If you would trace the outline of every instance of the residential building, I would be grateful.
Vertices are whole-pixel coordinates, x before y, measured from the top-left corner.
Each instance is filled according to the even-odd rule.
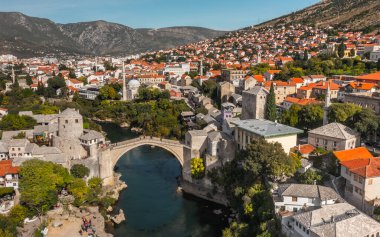
[[[336,237],[340,236],[361,237],[374,237],[380,235],[380,223],[361,212],[353,206],[347,203],[338,203],[331,205],[325,205],[318,209],[305,212],[294,215],[289,223],[291,229],[286,236],[309,237]]]
[[[227,69],[223,69],[221,75],[223,81],[232,82],[232,81],[237,79],[240,80],[245,78],[246,76],[250,71],[249,70],[245,70]]]
[[[325,205],[330,205],[335,203],[341,198],[332,188],[319,185],[311,184],[289,184],[282,184],[278,185],[278,189],[273,193],[275,208],[275,212],[291,212],[296,213],[299,211],[306,210],[313,207],[321,207]]]
[[[18,181],[19,177],[20,167],[16,166],[13,166],[12,161],[13,160],[0,160],[0,187],[13,187],[14,189],[18,189]]]
[[[251,119],[247,120],[234,121],[231,123],[236,126],[234,133],[235,137],[235,141],[239,150],[244,150],[248,144],[249,144],[253,141],[261,138],[273,143],[277,142],[281,144],[285,152],[289,153],[291,148],[297,145],[297,134],[303,133],[303,131],[299,129],[288,126],[267,120],[261,119]]]
[[[274,92],[277,106],[278,105],[280,105],[284,101],[286,97],[293,95],[295,95],[297,91],[296,87],[296,83],[292,82],[274,81],[268,81],[264,83],[264,87],[269,91],[272,84],[273,84]]]
[[[312,130],[308,134],[308,143],[316,147],[320,147],[326,150],[334,150],[334,151],[351,149],[359,146],[360,142],[360,134],[348,127],[344,125],[339,123],[334,122],[329,124],[328,124]]]

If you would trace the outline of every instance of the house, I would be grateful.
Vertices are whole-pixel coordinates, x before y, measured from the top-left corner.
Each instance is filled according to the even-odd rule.
[[[79,89],[84,86],[84,83],[83,82],[76,79],[69,79],[65,81],[67,82],[66,83],[67,87],[72,87],[78,89]]]
[[[371,83],[380,84],[380,71],[377,72],[365,75],[355,77],[356,80],[360,82],[364,82]]]
[[[334,150],[334,151],[351,149],[359,146],[360,142],[360,134],[348,127],[342,124],[335,122],[328,124],[312,130],[308,134],[308,143],[316,147],[321,147],[327,150]]]
[[[302,99],[306,99],[310,98],[312,93],[312,89],[316,86],[316,83],[311,83],[305,86],[301,86],[301,87],[297,89],[297,92],[296,97]]]
[[[286,110],[290,109],[290,107],[294,104],[296,104],[300,106],[303,106],[311,104],[316,104],[321,102],[319,101],[318,101],[314,98],[308,98],[310,99],[305,98],[301,99],[293,97],[288,97],[290,96],[286,97],[284,101],[283,102],[281,107],[285,109]]]
[[[338,98],[338,94],[340,87],[339,85],[333,82],[331,81],[333,80],[330,80],[327,82],[322,81],[317,83],[312,89],[312,91],[311,96],[314,98],[320,98],[326,96],[328,89],[329,86],[330,88],[330,98],[332,99],[336,99]]]
[[[309,144],[302,144],[304,145],[299,145],[293,148],[292,151],[299,153],[303,158],[308,158],[311,153],[315,150],[315,147],[313,145]]]
[[[239,150],[243,150],[247,148],[245,147],[252,142],[250,141],[256,140],[262,138],[269,142],[277,142],[281,144],[285,152],[289,153],[291,148],[297,145],[297,134],[303,133],[302,130],[267,120],[261,119],[250,119],[248,120],[241,120],[231,122],[236,126],[234,131],[235,137],[235,141]]]
[[[277,106],[278,105],[280,105],[285,99],[285,98],[291,95],[295,95],[297,91],[296,87],[296,83],[292,82],[274,81],[268,81],[263,84],[265,88],[269,91],[271,87],[272,83],[273,85],[275,96]]]
[[[0,108],[0,118],[6,115],[8,115],[8,109],[6,108]]]
[[[280,70],[269,70],[265,72],[264,75],[266,81],[270,81],[273,80],[273,79],[275,75],[280,73],[282,71]]]
[[[346,200],[367,214],[373,214],[374,208],[380,204],[379,196],[380,197],[380,157],[373,157],[366,148],[359,148],[338,152],[334,152],[335,157],[337,158],[340,164],[340,174],[344,179],[345,187],[344,191]]]
[[[289,221],[290,231],[286,233],[287,236],[308,237],[337,237],[341,236],[360,237],[372,237],[379,236],[380,232],[380,225],[378,222],[361,212],[353,206],[347,203],[338,203],[330,205],[326,205],[314,210],[300,213],[292,216],[291,221]]]
[[[18,181],[19,177],[20,167],[12,165],[12,160],[1,160],[0,163],[0,187],[13,187],[14,189],[18,189]]]
[[[291,184],[282,184],[278,185],[278,189],[273,193],[275,208],[275,212],[291,212],[296,213],[299,211],[304,210],[311,207],[320,207],[326,205],[330,205],[335,203],[341,198],[332,188],[319,185],[311,184],[312,185],[304,184]]]

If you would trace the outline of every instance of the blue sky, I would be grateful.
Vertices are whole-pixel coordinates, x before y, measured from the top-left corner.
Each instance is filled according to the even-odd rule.
[[[0,11],[18,11],[31,16],[47,18],[59,23],[81,22],[85,21],[102,20],[124,24],[134,28],[156,28],[170,26],[199,26],[224,30],[232,30],[244,27],[280,16],[316,3],[319,0],[13,0],[0,4]]]

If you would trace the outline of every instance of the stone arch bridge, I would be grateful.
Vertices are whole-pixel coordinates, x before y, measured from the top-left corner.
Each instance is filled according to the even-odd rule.
[[[131,150],[140,146],[147,145],[160,147],[164,149],[173,154],[183,167],[185,162],[184,157],[186,146],[180,142],[171,140],[145,136],[142,136],[137,138],[128,140],[121,142],[111,144],[106,147],[102,148],[98,151],[99,165],[99,175],[103,180],[104,185],[112,185],[113,183],[114,168],[117,162],[122,156],[124,154]]]

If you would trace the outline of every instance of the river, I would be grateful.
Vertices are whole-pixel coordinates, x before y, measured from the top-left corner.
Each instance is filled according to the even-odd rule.
[[[222,230],[227,226],[227,221],[225,215],[217,215],[212,211],[223,208],[221,206],[187,195],[177,192],[177,182],[176,178],[180,176],[181,170],[180,164],[173,155],[161,148],[146,146],[142,146],[132,150],[125,154],[116,164],[116,171],[122,174],[121,179],[127,183],[128,188],[121,193],[115,208],[116,212],[121,208],[127,217],[127,221],[123,222],[119,225],[115,226],[114,233],[114,237],[220,237]],[[122,128],[115,124],[109,123],[100,123],[105,133],[106,131],[111,142],[116,142],[137,136],[128,129]]]

